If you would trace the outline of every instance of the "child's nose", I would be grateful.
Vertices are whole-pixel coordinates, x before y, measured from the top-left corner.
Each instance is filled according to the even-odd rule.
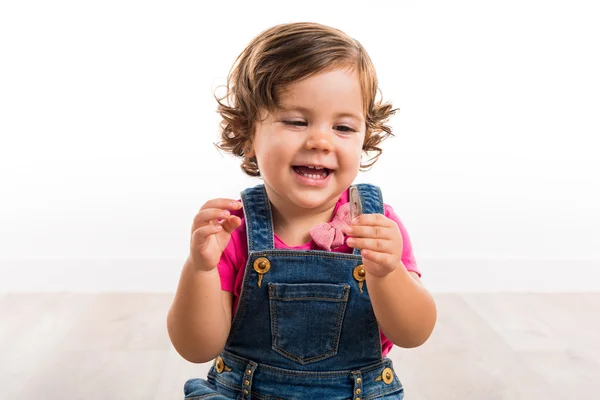
[[[305,146],[306,149],[311,150],[318,150],[326,152],[330,152],[333,151],[333,146],[327,134],[320,129],[315,129],[311,135],[307,139]]]

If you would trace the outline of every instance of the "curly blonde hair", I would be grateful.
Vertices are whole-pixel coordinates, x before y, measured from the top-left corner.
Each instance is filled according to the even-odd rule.
[[[220,149],[242,158],[241,169],[250,176],[261,176],[255,157],[245,157],[244,148],[252,141],[256,124],[263,110],[271,111],[277,109],[280,92],[287,85],[320,73],[343,67],[349,67],[357,71],[361,85],[366,125],[365,139],[362,150],[368,153],[376,153],[365,163],[361,163],[361,169],[368,169],[376,162],[383,151],[377,146],[389,136],[393,136],[391,127],[386,124],[388,120],[397,110],[389,103],[383,103],[375,98],[379,91],[375,68],[366,51],[359,42],[338,29],[315,23],[301,23],[278,24],[255,37],[237,58],[228,76],[225,94],[221,97],[215,95],[218,105],[217,109],[222,119],[220,126],[221,141],[216,145]]]

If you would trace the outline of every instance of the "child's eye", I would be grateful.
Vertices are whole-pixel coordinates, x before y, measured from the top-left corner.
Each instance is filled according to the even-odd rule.
[[[286,125],[297,127],[304,127],[308,125],[308,123],[304,121],[296,120],[282,120],[282,122]],[[340,125],[333,127],[337,130],[344,133],[350,133],[355,132],[357,131],[353,128],[349,126],[341,125]]]
[[[353,132],[356,130],[351,127],[347,126],[340,125],[342,126],[336,126],[336,129],[342,132],[348,133]]]
[[[302,121],[293,121],[285,120],[281,122],[285,123],[284,124],[292,126],[306,126],[307,124],[306,122]]]

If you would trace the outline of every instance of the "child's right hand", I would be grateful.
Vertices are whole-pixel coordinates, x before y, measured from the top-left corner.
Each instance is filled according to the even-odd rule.
[[[190,246],[190,255],[193,263],[197,270],[210,271],[216,268],[221,256],[231,237],[231,232],[242,224],[239,217],[230,215],[228,210],[239,210],[242,206],[241,202],[230,199],[212,199],[205,203],[195,217],[192,227]]]

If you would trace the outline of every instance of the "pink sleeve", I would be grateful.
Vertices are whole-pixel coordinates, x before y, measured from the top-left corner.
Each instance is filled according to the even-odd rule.
[[[236,256],[235,235],[232,235],[231,239],[225,249],[220,259],[217,267],[220,276],[221,284],[221,289],[230,292],[234,293],[234,288],[236,273]]]
[[[402,254],[401,259],[404,265],[408,271],[412,271],[416,273],[421,277],[421,273],[418,269],[414,254],[413,253],[411,241],[406,229],[390,205],[385,204],[384,207],[385,212],[384,215],[395,222],[398,226],[400,230],[402,236],[403,242],[403,250]]]
[[[245,263],[245,259],[244,255],[247,254],[247,248],[244,246],[240,247],[240,243],[246,243],[244,213],[242,209],[240,210],[230,210],[231,214],[241,218],[241,225],[232,232],[230,240],[221,257],[217,266],[220,277],[222,290],[235,293],[237,276],[240,266],[240,261]]]

